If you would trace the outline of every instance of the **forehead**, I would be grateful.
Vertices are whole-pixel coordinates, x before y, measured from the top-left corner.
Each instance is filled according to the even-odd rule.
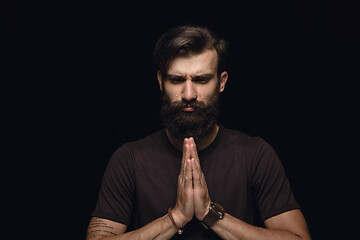
[[[167,74],[182,75],[195,75],[200,74],[211,73],[215,74],[217,72],[218,58],[217,53],[215,49],[208,49],[198,54],[191,54],[187,56],[179,56],[174,58],[171,62],[168,69]]]

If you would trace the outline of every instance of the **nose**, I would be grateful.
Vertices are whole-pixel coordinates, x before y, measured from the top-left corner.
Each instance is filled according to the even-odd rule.
[[[189,79],[184,82],[184,85],[182,93],[182,99],[187,101],[191,101],[197,98],[197,94],[194,86],[191,80]]]

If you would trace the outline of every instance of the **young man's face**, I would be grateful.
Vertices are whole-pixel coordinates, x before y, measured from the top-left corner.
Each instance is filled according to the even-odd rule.
[[[222,73],[219,80],[217,72],[217,53],[215,49],[206,50],[199,54],[187,56],[181,56],[173,59],[166,74],[164,79],[160,78],[162,73],[158,72],[158,79],[160,87],[163,92],[163,104],[161,112],[165,126],[172,136],[180,140],[186,137],[194,137],[198,142],[210,132],[216,124],[218,115],[218,101],[219,93],[223,91],[227,80],[227,72]]]
[[[220,83],[219,81],[217,72],[218,62],[217,53],[215,49],[208,49],[199,54],[194,55],[175,57],[170,64],[167,73],[162,82],[160,71],[158,74],[158,78],[161,90],[164,90],[171,102],[181,101],[185,102],[198,101],[204,102],[206,104],[210,102],[211,97],[215,94],[223,91],[227,80],[227,73],[223,72],[220,77]],[[193,108],[184,108],[183,111],[193,111]]]

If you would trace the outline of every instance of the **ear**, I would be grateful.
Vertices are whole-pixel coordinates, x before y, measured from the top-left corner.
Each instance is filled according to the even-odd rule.
[[[225,71],[221,73],[220,78],[220,86],[219,91],[222,92],[224,91],[226,83],[227,83],[228,75],[227,71]]]
[[[162,75],[160,71],[158,69],[157,74],[157,78],[159,86],[161,91],[163,91],[163,86]]]

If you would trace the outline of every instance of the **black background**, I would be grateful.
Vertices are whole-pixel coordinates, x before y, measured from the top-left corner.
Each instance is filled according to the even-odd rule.
[[[357,193],[352,186],[356,178],[349,169],[356,168],[356,158],[348,151],[355,148],[354,115],[356,111],[355,88],[350,84],[356,80],[350,70],[357,65],[352,60],[352,39],[354,15],[351,7],[330,2],[310,1],[164,1],[160,2],[120,1],[115,4],[97,3],[13,3],[2,8],[4,23],[2,42],[4,48],[1,87],[1,101],[3,105],[1,113],[2,128],[1,179],[3,234],[8,234],[16,239],[84,239],[91,212],[95,205],[103,173],[111,154],[123,143],[141,138],[161,128],[158,116],[159,106],[156,71],[152,63],[152,49],[159,36],[173,26],[188,23],[207,25],[230,43],[229,79],[221,100],[221,123],[227,127],[239,130],[251,135],[261,136],[273,146],[281,158],[296,197],[301,206],[314,239],[345,239],[355,221],[350,217],[355,215],[356,202],[352,200]]]

